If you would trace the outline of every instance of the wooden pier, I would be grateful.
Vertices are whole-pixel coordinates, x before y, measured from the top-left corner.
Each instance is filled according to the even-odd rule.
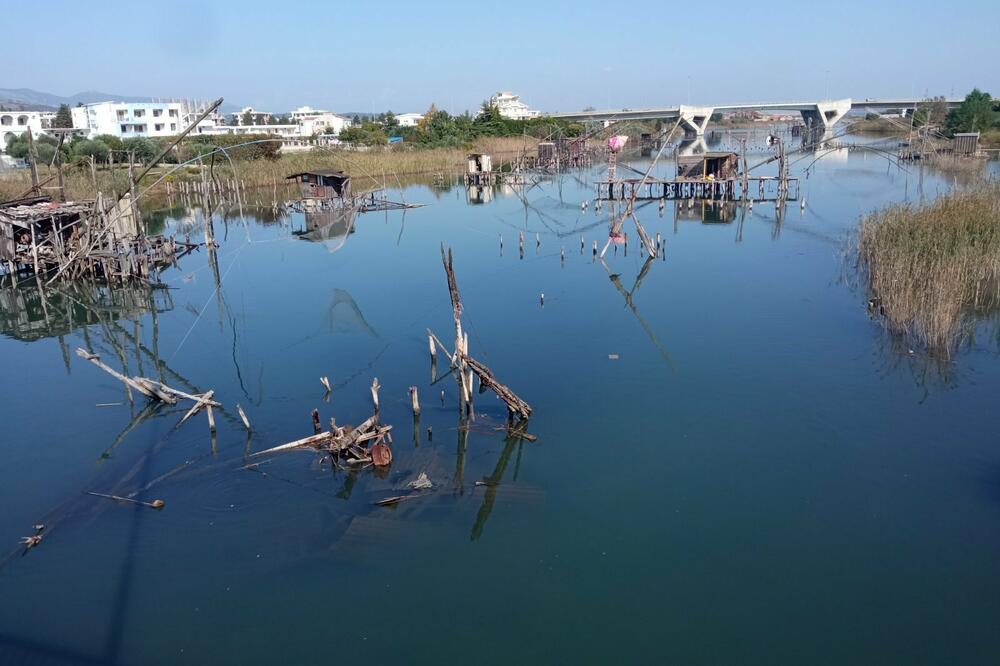
[[[781,178],[774,176],[756,176],[743,179],[737,177],[722,179],[691,178],[651,179],[643,183],[641,178],[605,180],[596,182],[596,199],[608,201],[650,200],[659,199],[669,200],[692,199],[773,201],[780,200],[797,200],[799,195],[799,178]]]

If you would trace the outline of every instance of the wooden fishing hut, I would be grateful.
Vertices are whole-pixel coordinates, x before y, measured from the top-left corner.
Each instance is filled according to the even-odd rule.
[[[472,185],[480,185],[491,184],[493,177],[492,161],[490,154],[476,153],[469,153],[467,157],[466,183]]]
[[[80,231],[79,227],[93,211],[94,201],[68,202],[53,202],[47,197],[41,196],[11,201],[0,205],[0,259],[11,273],[29,267],[33,270],[44,270],[49,266],[59,263],[59,256],[64,254]]]
[[[674,200],[681,199],[707,199],[734,200],[753,199],[758,201],[784,199],[798,199],[798,179],[785,176],[747,176],[739,171],[740,158],[736,152],[707,152],[703,154],[676,156],[676,176],[672,179],[649,179],[644,181],[638,178],[605,180],[596,183],[597,198],[605,200],[658,199]],[[780,166],[779,173],[784,174],[784,167]],[[794,184],[794,194],[788,186]]]
[[[304,201],[327,200],[334,200],[351,201],[351,176],[341,170],[331,169],[319,169],[287,175],[286,180],[294,180],[299,183],[301,195]]]

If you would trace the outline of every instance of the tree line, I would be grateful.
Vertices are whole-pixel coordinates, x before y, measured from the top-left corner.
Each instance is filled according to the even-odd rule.
[[[468,111],[460,115],[452,115],[432,104],[415,126],[401,126],[392,112],[364,118],[356,117],[354,124],[340,130],[338,137],[341,141],[355,145],[372,146],[383,146],[390,143],[390,138],[406,145],[421,148],[433,148],[446,147],[454,148],[471,146],[477,138],[529,135],[538,138],[561,136],[580,136],[583,132],[583,125],[545,117],[517,120],[503,117],[497,105],[487,101],[482,104],[479,113],[473,116]]]

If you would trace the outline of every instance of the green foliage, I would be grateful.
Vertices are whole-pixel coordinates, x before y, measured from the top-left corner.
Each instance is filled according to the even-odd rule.
[[[281,140],[262,133],[246,135],[224,134],[220,135],[198,136],[191,141],[182,143],[178,150],[177,159],[184,162],[202,155],[206,155],[221,148],[226,149],[225,155],[221,152],[216,155],[216,161],[228,162],[226,155],[235,161],[264,159],[275,160],[280,157]],[[261,142],[237,147],[240,144],[248,143],[257,141]]]
[[[122,140],[114,135],[103,134],[95,137],[94,140],[99,141],[107,146],[111,151],[122,151],[124,148]]]
[[[72,128],[73,124],[71,112],[67,104],[61,104],[58,109],[52,124],[53,128]]]
[[[56,150],[55,146],[47,143],[36,143],[35,147],[36,163],[40,165],[47,165],[52,163]]]
[[[940,126],[944,124],[949,113],[944,97],[934,97],[923,102],[913,113],[913,124],[917,127],[928,125]]]
[[[356,145],[373,146],[386,145],[388,141],[388,137],[383,128],[379,123],[371,122],[364,122],[360,125],[353,125],[343,128],[340,133],[338,138],[342,141]]]
[[[98,140],[83,140],[74,143],[72,147],[74,156],[88,158],[93,157],[96,161],[101,162],[106,161],[110,151],[108,145]]]
[[[952,134],[959,132],[983,132],[990,129],[998,124],[998,114],[994,107],[994,101],[988,93],[975,89],[965,97],[961,105],[948,114],[946,124],[948,132]]]
[[[122,143],[122,148],[125,152],[134,154],[134,159],[139,162],[146,163],[153,159],[159,153],[159,148],[157,143],[145,137],[133,137],[124,140]]]
[[[28,145],[23,135],[12,135],[7,139],[6,151],[9,156],[16,159],[26,159],[28,151]]]

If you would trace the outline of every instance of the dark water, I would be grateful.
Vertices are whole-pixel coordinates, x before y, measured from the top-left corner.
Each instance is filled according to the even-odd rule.
[[[359,215],[350,234],[343,224],[312,231],[303,216],[216,214],[217,270],[202,249],[162,275],[170,290],[63,288],[61,293],[5,289],[0,313],[4,441],[0,480],[0,541],[12,555],[0,568],[0,662],[7,663],[993,663],[1000,655],[1000,454],[996,412],[1000,375],[995,329],[989,326],[945,366],[886,334],[869,317],[843,249],[861,214],[889,202],[933,197],[953,186],[952,177],[904,171],[874,153],[841,151],[794,158],[807,206],[790,203],[779,224],[773,204],[759,204],[745,218],[642,207],[640,221],[666,240],[666,256],[645,265],[631,232],[628,254],[608,252],[606,270],[589,249],[606,238],[608,209],[580,211],[603,167],[551,178],[520,193],[497,188],[490,203],[469,206],[465,188],[408,187],[390,196],[430,205],[410,211]],[[471,350],[536,409],[529,427],[537,442],[510,442],[493,429],[505,415],[491,393],[478,396],[473,428],[459,431],[456,385],[450,377],[431,387],[426,328],[450,341],[451,309],[438,253],[441,241],[453,248]],[[383,420],[394,426],[394,461],[387,473],[333,471],[310,452],[291,452],[253,470],[240,469],[247,453],[311,434],[309,411],[355,424],[371,413],[369,385],[379,377]],[[73,354],[75,347],[93,348],[108,362],[188,390],[213,390],[225,406],[214,442],[201,415],[175,430],[184,407],[129,407],[120,384]],[[393,508],[374,508],[373,501],[399,493],[423,470],[437,486],[431,494]],[[202,238],[201,211],[179,207],[161,215],[167,229]],[[162,513],[109,502],[82,491],[132,493],[154,483],[138,497],[167,501]],[[22,557],[16,542],[41,521],[49,526],[42,544]],[[424,412],[414,433],[406,387],[418,385]],[[249,442],[234,409],[243,405],[256,428]],[[517,230],[526,231],[525,257],[518,256]],[[319,377],[335,384],[327,401]]]

